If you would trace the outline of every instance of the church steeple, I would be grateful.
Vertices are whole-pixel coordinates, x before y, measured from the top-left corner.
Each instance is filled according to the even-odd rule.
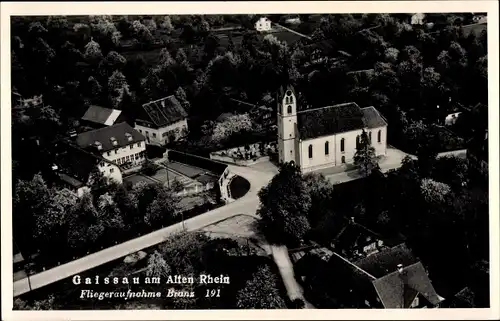
[[[278,137],[278,150],[280,162],[287,162],[296,160],[295,142],[296,136],[297,112],[297,97],[293,88],[291,85],[287,85],[280,88],[277,101],[278,101],[277,111]]]

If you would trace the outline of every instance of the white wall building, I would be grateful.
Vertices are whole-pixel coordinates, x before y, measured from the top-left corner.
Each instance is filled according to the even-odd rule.
[[[339,166],[352,162],[362,131],[366,131],[377,156],[385,155],[387,146],[387,122],[374,107],[361,108],[354,102],[307,110],[298,110],[296,95],[292,87],[288,86],[285,91],[282,87],[278,95],[278,146],[279,162],[286,162],[292,161],[299,165],[304,173],[325,168]]]
[[[188,130],[187,117],[187,113],[175,96],[172,95],[161,99],[144,104],[135,122],[135,129],[145,136],[147,144],[162,146],[169,142],[175,141],[185,136]]]
[[[77,136],[76,141],[77,145],[81,148],[89,150],[106,160],[119,166],[123,169],[127,169],[133,167],[142,165],[146,159],[145,150],[145,137],[125,122],[119,124],[81,133]],[[107,161],[99,163],[99,169],[106,175],[112,176],[117,175],[116,170],[113,166],[109,166]]]
[[[261,17],[255,24],[255,29],[260,32],[266,32],[271,31],[271,21],[266,17]]]

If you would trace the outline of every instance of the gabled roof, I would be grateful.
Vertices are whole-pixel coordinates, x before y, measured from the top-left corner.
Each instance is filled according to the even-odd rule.
[[[385,308],[409,308],[417,295],[420,294],[430,303],[434,306],[440,303],[442,300],[436,292],[421,262],[418,262],[414,264],[403,268],[402,272],[395,271],[387,275],[372,282],[378,294],[381,301]]]
[[[297,116],[298,120],[298,127],[301,139],[307,139],[367,128],[375,128],[388,125],[387,123],[376,109],[373,107],[360,108],[356,103],[350,102],[321,108],[299,111]]]
[[[154,101],[147,103],[142,106],[143,113],[140,114],[138,118],[152,122],[155,126],[159,127],[163,127],[174,123],[187,118],[188,114],[174,95],[172,95],[167,97]]]
[[[366,257],[355,262],[355,264],[377,278],[380,278],[392,272],[397,270],[398,263],[404,266],[408,266],[418,262],[417,258],[413,256],[411,251],[404,242],[402,244]]]
[[[58,141],[55,148],[57,153],[56,160],[56,164],[58,167],[57,174],[60,179],[73,187],[78,188],[84,186],[88,183],[91,174],[96,168],[100,162],[105,162],[117,166],[116,164],[107,160],[100,156],[80,148],[67,141]]]
[[[83,117],[81,119],[85,121],[88,121],[108,126],[113,125],[121,114],[121,110],[111,109],[107,108],[93,105],[91,105],[87,110]]]
[[[118,124],[94,130],[81,133],[76,137],[76,142],[79,147],[86,149],[91,148],[95,151],[99,150],[100,152],[104,152],[129,145],[134,143],[144,141],[145,137],[125,122],[123,122]],[[97,142],[100,143],[101,149],[97,149]],[[116,144],[113,143],[114,140]]]

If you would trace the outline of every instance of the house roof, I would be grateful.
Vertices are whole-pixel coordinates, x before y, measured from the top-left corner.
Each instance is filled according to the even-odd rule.
[[[487,22],[483,22],[479,23],[462,26],[461,28],[465,36],[467,36],[472,33],[476,34],[474,35],[476,36],[480,36],[482,32],[487,30]]]
[[[173,95],[154,101],[147,103],[142,106],[143,113],[137,118],[151,121],[155,126],[159,127],[163,127],[174,123],[187,118],[188,114],[174,95]]]
[[[129,145],[134,143],[144,141],[145,137],[125,122],[123,122],[118,124],[94,130],[81,133],[76,137],[76,142],[79,147],[87,149],[90,148],[97,150],[97,142],[100,143],[101,147],[100,151],[104,152]],[[112,144],[114,140],[117,144]]]
[[[408,266],[418,262],[417,258],[413,256],[411,250],[407,247],[405,243],[400,244],[391,248],[363,258],[355,262],[355,264],[375,277],[380,278],[392,272],[397,270],[398,263],[404,266]]]
[[[387,123],[376,109],[373,107],[360,108],[356,103],[351,102],[322,108],[300,111],[298,113],[298,122],[297,124],[301,139],[308,139],[366,128],[374,128],[387,125]]]
[[[57,176],[64,182],[75,188],[78,188],[86,185],[92,172],[101,161],[110,162],[97,155],[96,155],[82,149],[67,141],[60,141],[56,143],[56,149],[57,153],[56,158],[56,163],[58,168]]]
[[[121,114],[121,110],[111,109],[107,108],[93,105],[91,105],[87,110],[83,117],[80,119],[87,121],[109,126],[114,124],[115,122]]]
[[[421,262],[414,258],[409,249],[403,243],[401,245],[370,255],[356,262],[352,262],[337,253],[332,256],[331,265],[337,272],[339,278],[349,278],[349,284],[357,291],[363,294],[367,299],[375,297],[378,297],[384,308],[406,308],[410,307],[416,296],[420,293],[430,304],[435,305],[443,300],[436,292]],[[402,264],[403,268],[401,272],[398,271],[398,264]]]
[[[421,262],[417,262],[417,263],[404,267],[401,272],[395,271],[387,275],[372,282],[382,303],[385,308],[409,308],[417,295],[420,294],[430,303],[435,306],[442,301],[442,300],[436,292]]]

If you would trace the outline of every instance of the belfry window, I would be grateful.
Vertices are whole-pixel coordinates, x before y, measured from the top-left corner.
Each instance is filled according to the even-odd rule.
[[[287,107],[287,113],[290,114],[292,113],[292,107],[293,106],[289,105]]]
[[[325,142],[325,155],[329,155],[329,142],[327,142],[329,141]]]
[[[345,140],[343,137],[340,142],[340,151],[343,152],[345,151]]]

